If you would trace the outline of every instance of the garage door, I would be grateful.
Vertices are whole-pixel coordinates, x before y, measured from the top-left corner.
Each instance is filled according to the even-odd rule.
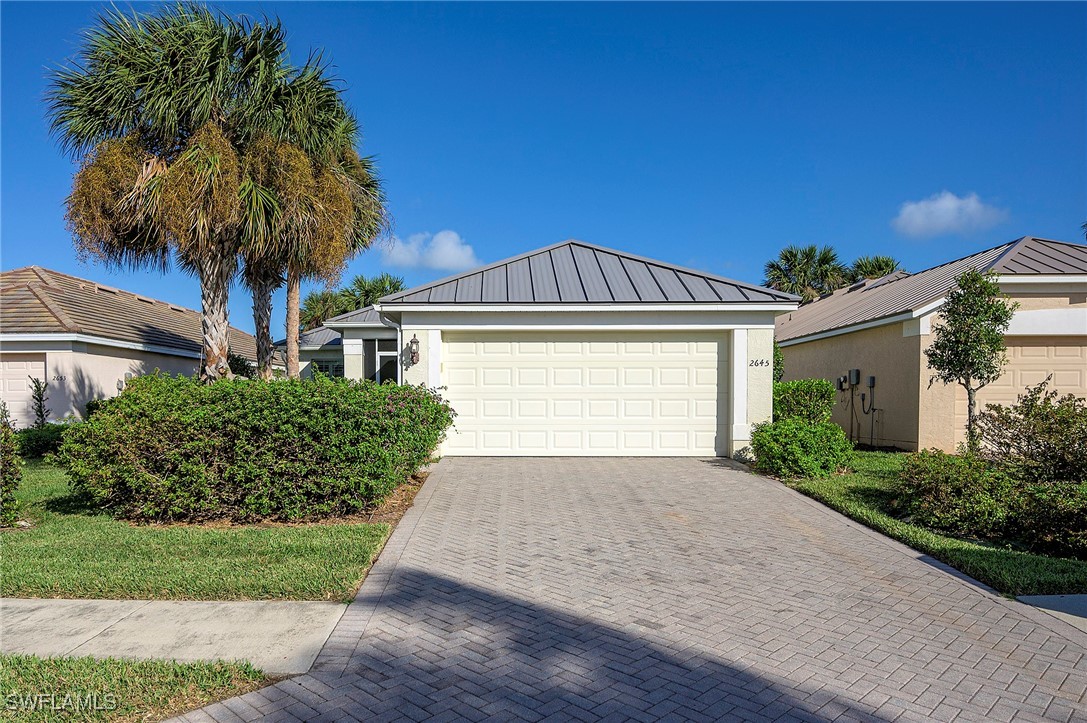
[[[727,336],[720,334],[676,333],[443,333],[442,376],[449,400],[459,415],[443,451],[451,455],[714,455],[726,447],[723,436],[727,414]]]
[[[1007,352],[1008,362],[1001,377],[978,392],[977,399],[979,410],[983,410],[986,404],[1010,405],[1016,403],[1018,397],[1027,387],[1036,385],[1051,376],[1048,389],[1055,390],[1060,394],[1073,394],[1080,397],[1087,397],[1087,339],[1081,336],[1055,337],[1013,337],[1007,338]],[[956,386],[956,429],[957,441],[964,441],[967,415],[967,402],[965,390]]]
[[[33,414],[31,402],[30,377],[46,379],[45,368],[45,355],[17,354],[4,354],[0,359],[0,397],[6,404],[13,420],[19,429],[33,425]]]

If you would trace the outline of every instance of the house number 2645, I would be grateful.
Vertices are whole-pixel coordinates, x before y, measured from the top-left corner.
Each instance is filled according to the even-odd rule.
[[[765,367],[770,366],[769,360],[765,359],[751,359],[749,365],[751,367]]]

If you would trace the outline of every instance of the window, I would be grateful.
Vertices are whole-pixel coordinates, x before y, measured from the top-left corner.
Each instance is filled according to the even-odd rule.
[[[365,369],[367,378],[378,383],[389,382],[399,383],[400,352],[396,338],[369,339],[364,343]]]
[[[331,360],[313,360],[311,363],[313,372],[323,374],[330,377],[345,377],[343,362]]]

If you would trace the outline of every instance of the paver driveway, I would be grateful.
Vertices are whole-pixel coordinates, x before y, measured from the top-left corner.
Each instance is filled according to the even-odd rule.
[[[187,716],[190,720],[283,719],[626,719],[989,720],[1023,719],[1087,720],[1087,636],[1044,613],[1000,598],[777,484],[736,470],[727,461],[684,459],[461,459],[440,462],[310,673]]]

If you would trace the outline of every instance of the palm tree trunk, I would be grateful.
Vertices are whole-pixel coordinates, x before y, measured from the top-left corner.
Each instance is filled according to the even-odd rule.
[[[272,312],[272,296],[274,291],[282,282],[282,276],[267,269],[263,269],[251,275],[248,281],[252,293],[257,357],[257,378],[270,381],[273,377],[272,367],[274,348],[270,328]]]
[[[228,299],[230,283],[235,269],[236,260],[232,254],[208,254],[196,262],[199,275],[201,290],[203,350],[203,365],[200,372],[202,380],[208,383],[233,376],[230,371],[228,359],[229,347]]]
[[[287,357],[286,362],[288,378],[296,379],[300,377],[299,357],[300,303],[300,277],[296,271],[289,270],[287,280],[287,308],[286,331]]]

